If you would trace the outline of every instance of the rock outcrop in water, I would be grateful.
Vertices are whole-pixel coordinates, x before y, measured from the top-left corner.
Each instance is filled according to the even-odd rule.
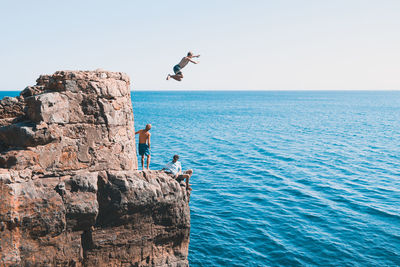
[[[122,73],[99,71],[59,71],[52,75],[41,75],[35,86],[27,87],[17,98],[4,98],[0,104],[0,265],[13,266],[186,266],[189,241],[190,223],[189,198],[184,187],[165,174],[156,171],[138,172],[134,133],[134,126],[128,76]]]

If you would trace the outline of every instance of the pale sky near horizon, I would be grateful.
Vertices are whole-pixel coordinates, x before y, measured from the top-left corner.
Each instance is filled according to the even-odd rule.
[[[239,1],[235,0],[169,1],[82,1],[7,1],[1,0],[0,19],[0,32],[2,40],[0,44],[0,90],[21,90],[29,85],[34,85],[39,74],[51,74],[58,70],[93,70],[98,68],[126,72],[131,78],[134,90],[386,90],[400,90],[400,0],[337,0],[333,1],[311,0],[282,0],[278,1],[260,0]],[[190,50],[201,55],[199,65],[190,64],[182,70],[185,76],[182,82],[164,80],[167,74],[172,72],[172,67]]]

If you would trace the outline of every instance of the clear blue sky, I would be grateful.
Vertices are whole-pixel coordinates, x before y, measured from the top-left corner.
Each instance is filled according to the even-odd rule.
[[[39,74],[50,74],[58,70],[70,69],[89,70],[100,68],[128,73],[132,80],[134,90],[189,90],[193,89],[222,90],[289,90],[306,89],[310,90],[343,89],[400,89],[400,0],[336,0],[332,1],[312,0],[250,0],[152,1],[6,1],[2,0],[0,11],[0,90],[21,90],[28,85],[33,85]],[[181,83],[174,81],[165,81],[166,74],[172,71],[172,67],[190,50],[201,54],[200,64],[187,66],[184,70],[185,78]]]

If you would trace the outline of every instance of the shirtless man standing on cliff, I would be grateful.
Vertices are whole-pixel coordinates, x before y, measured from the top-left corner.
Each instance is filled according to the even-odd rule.
[[[149,171],[150,157],[151,159],[150,152],[150,145],[151,147],[150,139],[151,135],[149,132],[151,128],[151,124],[147,124],[145,128],[135,132],[135,136],[137,134],[139,134],[139,155],[141,155],[141,159],[142,169],[145,170],[144,167],[144,157],[146,154],[147,158],[147,168]]]
[[[176,79],[174,80],[181,81],[183,78],[183,74],[181,71],[182,67],[183,68],[190,62],[191,62],[198,65],[199,61],[195,61],[191,59],[197,57],[200,57],[200,55],[193,55],[193,53],[192,52],[188,52],[187,56],[182,58],[180,62],[172,68],[175,74],[176,75],[172,75],[168,74],[166,80],[168,80],[171,78]]]

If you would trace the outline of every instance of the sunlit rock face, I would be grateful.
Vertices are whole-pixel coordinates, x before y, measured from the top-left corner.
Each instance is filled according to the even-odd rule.
[[[156,171],[138,172],[134,133],[134,127],[129,78],[125,73],[99,71],[59,71],[51,75],[41,75],[37,81],[37,85],[28,87],[16,98],[4,98],[0,104],[0,262],[10,266],[187,266],[190,226],[189,195],[178,182],[161,172]]]

